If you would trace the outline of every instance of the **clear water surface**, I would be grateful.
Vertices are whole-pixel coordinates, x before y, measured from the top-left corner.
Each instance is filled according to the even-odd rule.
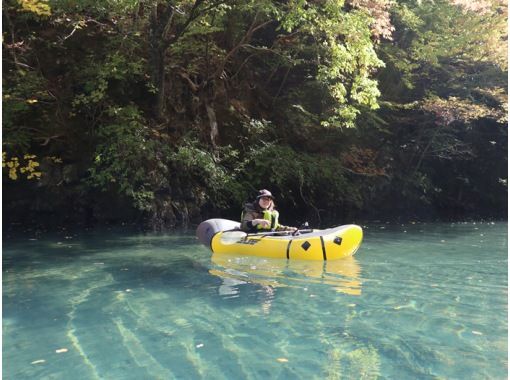
[[[29,236],[3,239],[3,379],[472,379],[506,379],[508,363],[507,322],[508,307],[507,284],[507,223],[471,223],[447,224],[365,225],[365,239],[356,256],[347,260],[320,262],[303,262],[232,256],[214,256],[190,234],[72,233],[35,238]]]

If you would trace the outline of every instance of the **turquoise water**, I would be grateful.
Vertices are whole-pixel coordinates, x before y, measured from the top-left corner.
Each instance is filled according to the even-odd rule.
[[[212,256],[206,248],[199,245],[192,234],[156,235],[109,233],[64,234],[35,238],[3,238],[3,379],[507,379],[507,325],[507,223],[457,223],[448,224],[365,225],[365,240],[354,259],[325,262],[298,262],[229,256]]]

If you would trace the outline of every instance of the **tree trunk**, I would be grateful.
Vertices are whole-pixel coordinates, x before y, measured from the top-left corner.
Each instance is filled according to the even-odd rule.
[[[173,12],[171,7],[164,9],[159,8],[157,4],[153,8],[150,17],[149,47],[150,51],[150,58],[149,62],[151,74],[151,80],[154,88],[157,92],[154,107],[154,116],[159,121],[164,121],[166,108],[165,99],[165,57],[169,44],[165,37],[165,31],[171,21]]]
[[[212,103],[206,102],[205,105],[209,121],[210,129],[210,140],[212,145],[215,150],[216,148],[216,140],[219,134],[215,111],[213,107]]]
[[[154,115],[156,119],[160,121],[164,120],[165,113],[166,109],[165,104],[165,56],[166,48],[159,39],[157,33],[152,33],[150,40],[150,58],[149,62],[151,73],[151,79],[153,87],[157,92],[154,107]]]
[[[156,76],[155,79],[156,81],[155,86],[157,89],[157,97],[155,107],[155,113],[156,117],[159,121],[163,121],[165,119],[166,107],[166,93],[165,88],[166,84],[165,79],[165,50],[156,52],[157,56],[156,55],[157,62],[156,60],[154,68]]]

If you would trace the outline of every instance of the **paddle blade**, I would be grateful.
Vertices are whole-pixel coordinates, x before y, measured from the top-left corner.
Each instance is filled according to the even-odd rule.
[[[220,240],[221,244],[228,245],[234,244],[240,240],[244,238],[246,238],[247,234],[246,232],[240,231],[225,231],[227,232],[223,232],[220,238]]]

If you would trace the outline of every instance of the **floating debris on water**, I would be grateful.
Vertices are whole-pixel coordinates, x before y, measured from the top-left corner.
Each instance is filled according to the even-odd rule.
[[[415,309],[416,311],[416,302],[415,300],[411,300],[408,304],[403,305],[399,305],[392,308],[395,310],[408,309]]]
[[[190,324],[186,319],[182,318],[176,318],[178,319],[174,319],[176,320],[174,321],[176,325],[181,326],[189,326]]]

